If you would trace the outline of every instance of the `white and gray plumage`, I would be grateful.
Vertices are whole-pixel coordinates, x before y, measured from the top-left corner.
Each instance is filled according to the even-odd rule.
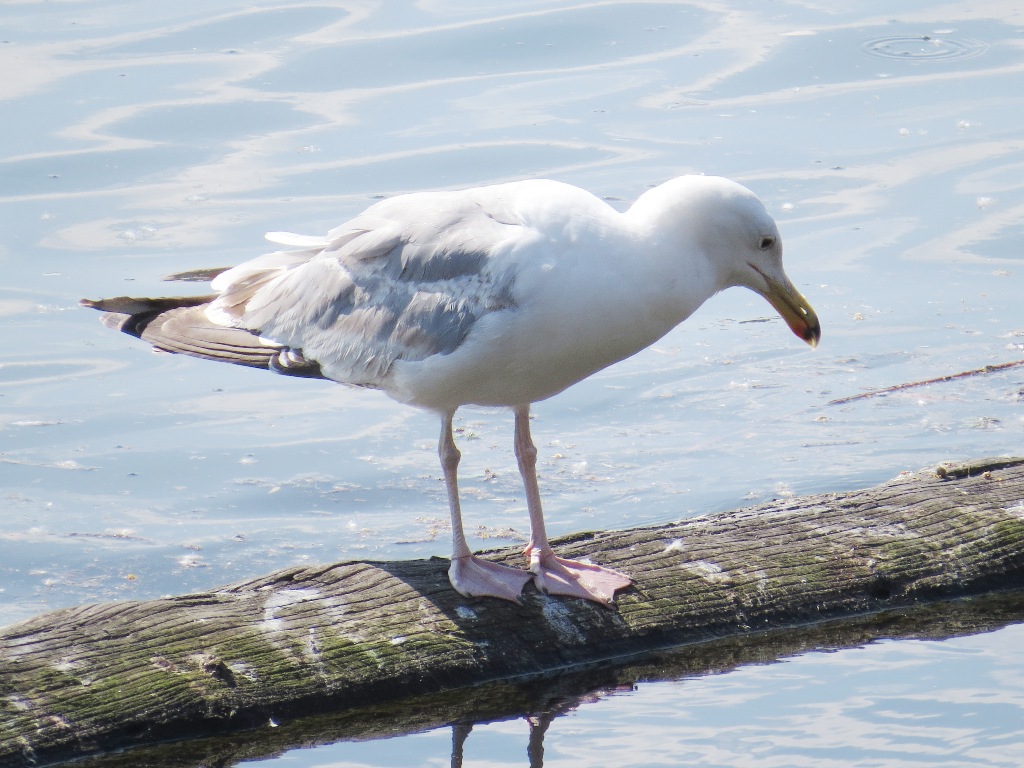
[[[437,412],[443,421],[439,449],[451,510],[454,543],[449,578],[459,593],[516,599],[531,578],[540,590],[610,603],[616,591],[632,583],[627,576],[594,564],[557,559],[548,544],[535,472],[536,452],[529,430],[529,406],[650,345],[692,314],[709,297],[730,286],[746,286],[765,297],[797,335],[814,347],[820,337],[819,319],[783,271],[781,240],[775,223],[751,191],[722,177],[684,176],[648,190],[623,214],[581,189],[555,181],[533,180],[451,192],[416,193],[384,200],[320,238],[271,232],[268,239],[287,248],[252,260],[216,275],[211,296],[161,299],[114,298],[82,303],[107,312],[106,323],[145,340],[161,350],[383,390],[397,400]],[[497,565],[472,555],[464,538],[457,484],[458,452],[451,433],[455,409],[469,404],[511,407],[515,414],[515,451],[525,486],[531,526],[528,571]]]

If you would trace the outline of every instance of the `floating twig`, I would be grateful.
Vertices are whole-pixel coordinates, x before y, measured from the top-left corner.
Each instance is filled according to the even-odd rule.
[[[866,392],[829,401],[828,405],[838,405],[904,390],[932,384],[941,383],[972,376],[988,374],[1024,365],[1024,359],[1000,364],[988,365],[980,368],[925,380],[904,383]]]

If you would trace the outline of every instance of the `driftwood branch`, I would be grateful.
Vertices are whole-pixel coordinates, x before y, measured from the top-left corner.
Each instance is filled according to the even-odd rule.
[[[591,558],[631,574],[637,585],[621,594],[616,609],[528,592],[522,605],[460,596],[446,583],[447,560],[376,563],[359,562],[288,569],[206,593],[144,602],[109,603],[53,612],[0,631],[0,766],[52,761],[124,746],[267,726],[273,720],[282,736],[300,715],[319,714],[335,721],[375,707],[391,711],[410,696],[429,697],[434,710],[413,709],[423,722],[460,710],[454,701],[481,695],[489,681],[492,710],[520,701],[537,675],[607,666],[611,660],[686,643],[727,642],[784,627],[793,627],[999,589],[1024,588],[1024,459],[991,459],[910,474],[869,490],[795,498],[666,526],[577,536],[555,543],[560,553]],[[519,555],[503,550],[492,557],[512,561]],[[235,743],[252,743],[251,731]]]
[[[829,401],[827,405],[839,405],[889,394],[914,388],[966,378],[994,373],[1024,365],[1024,360],[996,364],[987,365],[981,368],[974,369],[918,381],[907,382],[836,399]]]

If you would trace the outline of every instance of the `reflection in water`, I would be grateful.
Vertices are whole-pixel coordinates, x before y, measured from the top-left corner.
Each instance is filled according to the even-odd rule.
[[[634,690],[633,684],[619,685],[610,691],[596,691],[578,696],[553,698],[534,713],[524,715],[523,719],[528,727],[528,736],[526,749],[527,765],[531,768],[544,768],[544,740],[549,727],[554,720],[588,702],[593,702],[610,692],[625,692]],[[452,725],[452,745],[451,768],[462,768],[465,743],[473,729],[473,723],[457,723]]]
[[[567,704],[557,710],[553,708],[534,715],[528,715],[524,718],[529,728],[529,733],[526,751],[529,768],[543,768],[544,762],[544,738],[549,726],[554,719],[572,707]],[[473,728],[473,724],[463,723],[452,724],[452,745],[451,768],[462,768],[463,762],[464,745]]]

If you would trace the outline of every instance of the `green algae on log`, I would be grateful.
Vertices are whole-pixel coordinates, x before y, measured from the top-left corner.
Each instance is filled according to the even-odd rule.
[[[528,588],[522,604],[461,597],[446,582],[447,560],[339,564],[287,569],[201,594],[139,602],[117,602],[56,611],[0,630],[0,766],[42,763],[125,746],[242,729],[315,712],[333,712],[503,680],[551,674],[671,646],[882,611],[928,601],[1024,586],[1024,459],[999,458],[910,473],[871,489],[793,498],[663,526],[573,536],[556,542],[558,554],[590,558],[632,575],[636,585],[620,594],[614,610],[580,600],[543,596]],[[514,562],[519,553],[503,549],[491,558]]]

